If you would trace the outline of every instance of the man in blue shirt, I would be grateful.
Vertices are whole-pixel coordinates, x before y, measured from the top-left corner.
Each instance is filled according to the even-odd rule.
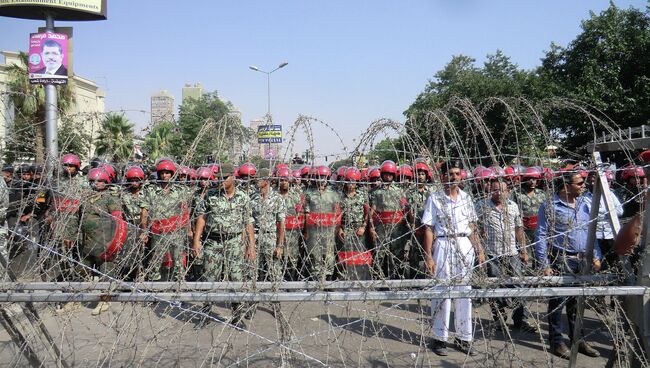
[[[576,171],[565,171],[555,182],[556,194],[550,199],[541,205],[538,215],[538,227],[535,234],[535,254],[539,264],[545,276],[558,275],[572,275],[579,274],[583,265],[586,248],[590,216],[590,203],[582,194],[584,190],[586,176]],[[566,297],[562,298],[549,298],[548,306],[549,340],[551,352],[568,360],[570,353],[562,335],[562,308],[566,306],[570,338],[572,338],[576,313],[576,297]],[[598,352],[582,339],[579,343],[579,351],[586,355],[594,357],[599,356]],[[592,267],[597,272],[600,268],[601,252],[599,246],[595,243]],[[584,335],[580,330],[580,336]]]

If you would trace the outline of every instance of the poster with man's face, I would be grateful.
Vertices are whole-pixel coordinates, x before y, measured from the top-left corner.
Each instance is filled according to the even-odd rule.
[[[66,84],[68,77],[68,71],[67,67],[68,63],[68,39],[67,35],[58,33],[47,32],[45,33],[34,33],[30,34],[30,40],[28,64],[30,83],[35,84]]]

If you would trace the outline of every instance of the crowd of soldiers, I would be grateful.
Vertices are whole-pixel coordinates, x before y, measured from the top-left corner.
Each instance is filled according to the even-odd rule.
[[[373,168],[340,167],[333,174],[328,166],[293,166],[279,164],[270,169],[259,169],[249,162],[235,168],[232,164],[212,164],[196,168],[178,165],[169,159],[160,159],[153,168],[131,165],[118,169],[109,163],[97,163],[82,175],[80,159],[73,153],[61,157],[60,168],[51,183],[44,181],[40,168],[31,166],[5,167],[2,172],[10,194],[6,217],[10,234],[9,258],[15,257],[29,241],[20,229],[30,228],[40,248],[42,277],[49,280],[72,281],[115,279],[141,281],[264,281],[400,279],[426,278],[433,274],[440,276],[440,259],[431,258],[441,238],[474,236],[479,244],[470,267],[487,265],[487,275],[496,277],[538,274],[532,255],[540,207],[549,197],[556,174],[548,168],[509,166],[505,168],[479,166],[470,172],[450,164],[430,165],[425,160],[417,160],[410,165],[387,161]],[[452,234],[436,233],[435,220],[425,207],[433,208],[437,193],[448,187],[451,182],[471,201],[473,215],[460,211],[458,216],[468,216],[475,226]],[[614,197],[619,217],[629,217],[639,211],[641,193],[647,185],[642,167],[630,166],[620,172],[620,185]],[[612,252],[613,237],[602,205],[598,239],[603,255],[604,267],[613,267],[613,261],[607,261]],[[525,331],[537,331],[526,320],[528,311],[522,303],[513,312],[514,324]],[[250,306],[234,304],[232,324],[242,327]],[[495,320],[502,318],[507,302],[501,300],[493,305]],[[592,186],[595,171],[572,167]],[[92,313],[96,316],[109,309],[109,303],[100,302]],[[78,308],[78,303],[70,302],[59,307],[62,313]],[[607,172],[608,179],[615,182],[613,173]],[[436,353],[446,354],[441,345]]]

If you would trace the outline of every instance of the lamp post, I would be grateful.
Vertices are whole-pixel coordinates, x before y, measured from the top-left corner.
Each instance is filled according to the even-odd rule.
[[[266,74],[267,76],[267,118],[270,123],[271,121],[271,104],[270,81],[270,77],[272,73],[288,65],[288,62],[283,62],[277,67],[271,71],[269,72],[262,70],[255,66],[249,66],[249,69],[262,73]]]
[[[270,77],[272,73],[288,65],[288,62],[283,62],[274,69],[269,72],[262,70],[255,66],[249,66],[249,69],[262,73],[267,74],[267,123],[269,126],[272,121],[271,110],[271,102],[270,81]],[[271,151],[271,143],[269,140],[268,146],[269,154]],[[269,165],[271,166],[272,161],[270,153],[269,156]]]

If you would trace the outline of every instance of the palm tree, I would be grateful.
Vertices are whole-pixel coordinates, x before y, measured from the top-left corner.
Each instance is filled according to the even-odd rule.
[[[34,158],[37,164],[42,164],[45,160],[45,94],[43,86],[30,84],[28,71],[26,66],[28,58],[27,53],[21,52],[19,56],[21,64],[11,64],[8,68],[8,88],[10,96],[10,100],[14,107],[15,116],[14,127],[8,134],[6,157],[11,162],[18,157],[30,159]],[[66,86],[57,86],[59,115],[63,115],[74,103],[73,81],[69,80]]]
[[[145,146],[147,150],[149,158],[154,161],[161,157],[170,155],[172,150],[174,135],[172,122],[162,122],[157,124],[145,138]]]
[[[130,123],[126,117],[122,114],[108,113],[103,121],[96,142],[96,154],[100,156],[105,156],[110,157],[115,162],[120,162],[127,161],[132,157],[134,145],[133,135],[134,124]]]

